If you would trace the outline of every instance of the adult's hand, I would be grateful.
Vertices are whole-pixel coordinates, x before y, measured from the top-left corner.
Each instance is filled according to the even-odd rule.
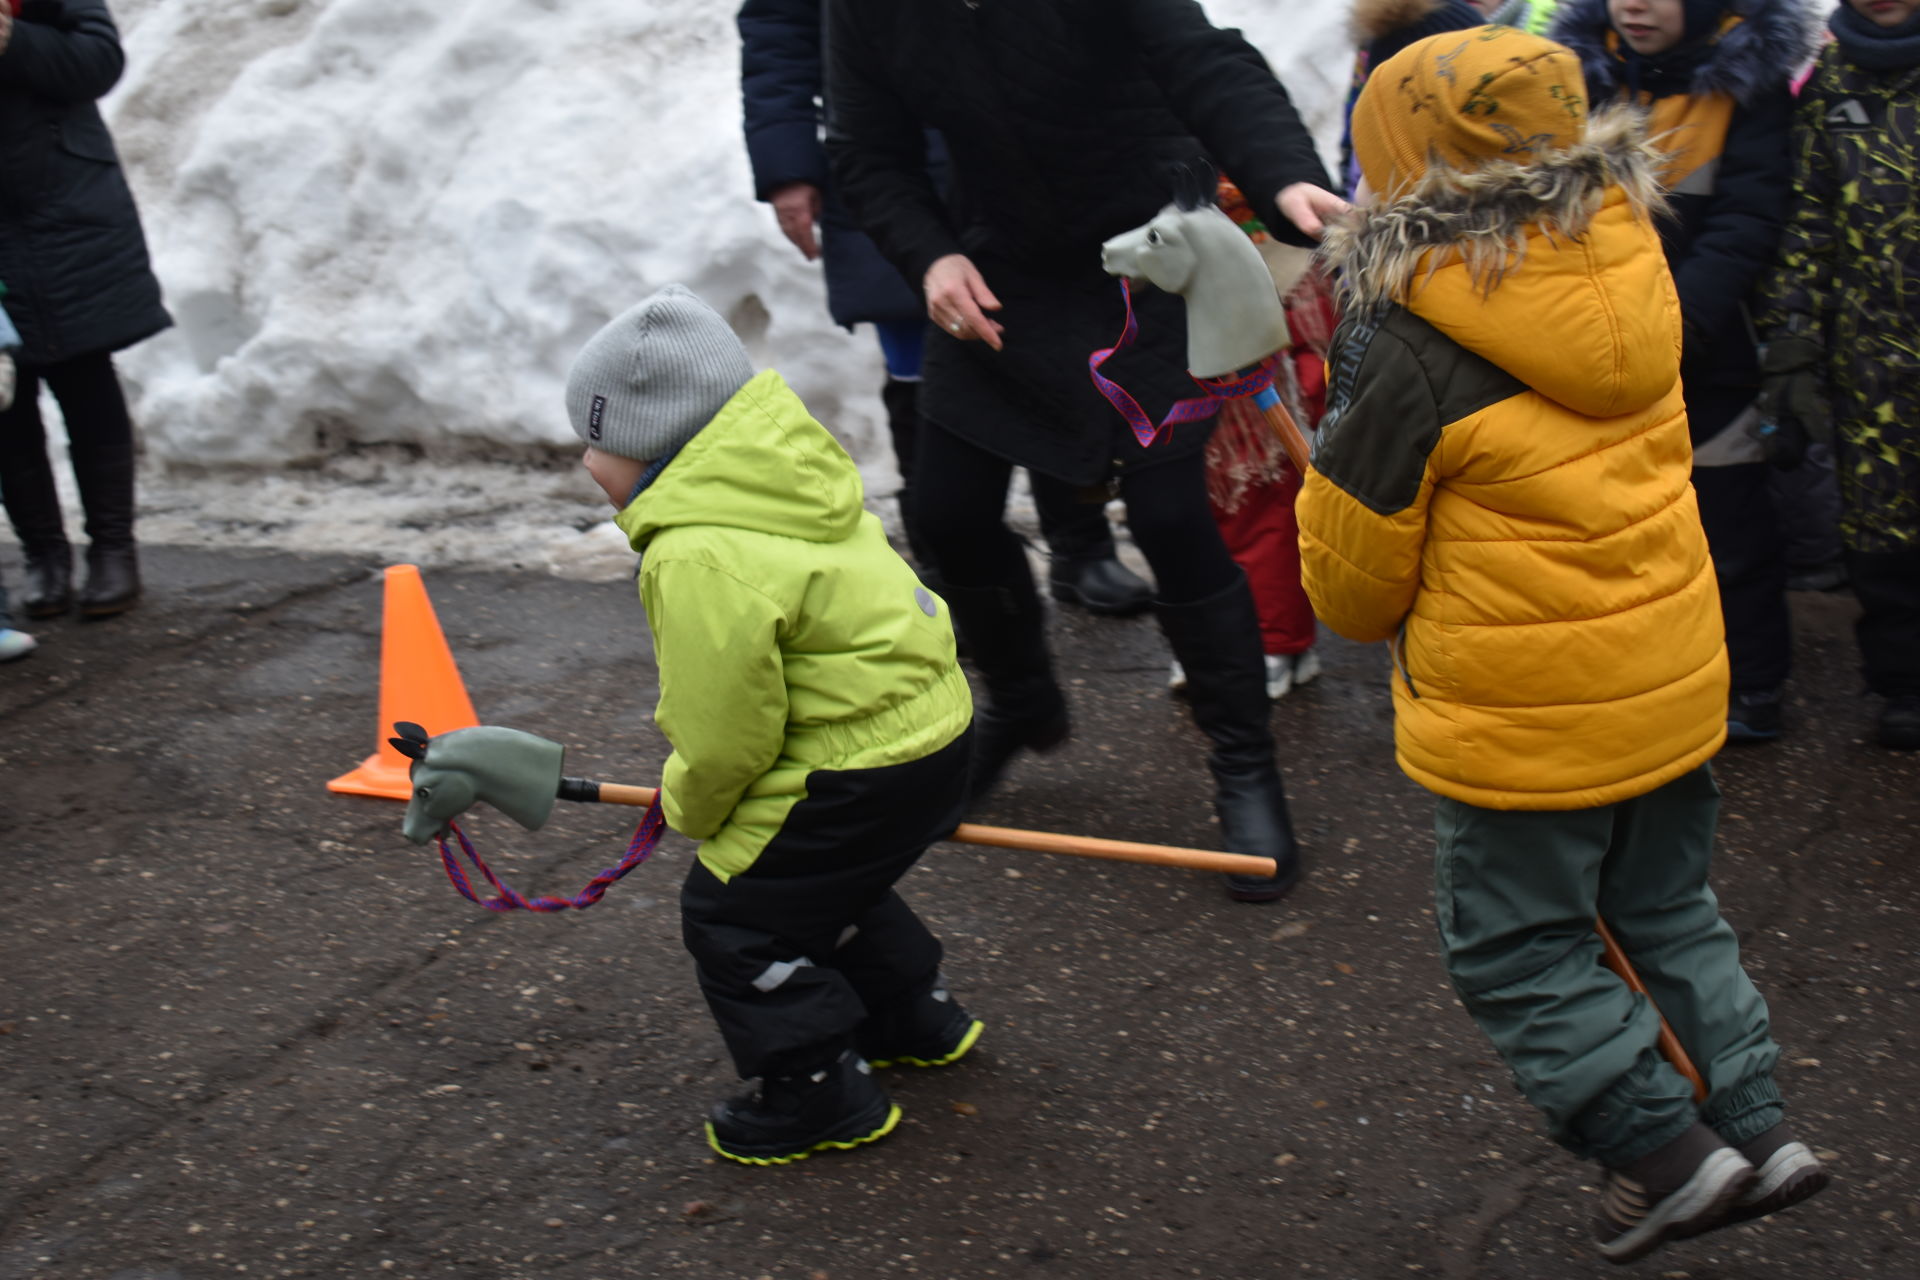
[[[1777,421],[1762,421],[1754,432],[1766,461],[1776,468],[1785,471],[1797,470],[1804,462],[1811,442],[1805,427],[1796,420],[1785,419]]]
[[[960,340],[980,340],[996,351],[1002,349],[1002,325],[984,313],[999,310],[1001,306],[970,259],[961,254],[949,254],[936,260],[927,270],[923,282],[930,320]]]
[[[822,199],[820,189],[811,183],[793,182],[775,189],[769,197],[781,231],[808,261],[816,260],[820,253],[815,228],[820,216]]]
[[[1281,190],[1276,198],[1278,210],[1304,234],[1315,239],[1320,238],[1328,221],[1348,212],[1352,206],[1340,196],[1310,183],[1297,182]]]

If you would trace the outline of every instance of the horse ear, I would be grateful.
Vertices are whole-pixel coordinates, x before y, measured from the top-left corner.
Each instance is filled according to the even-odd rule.
[[[1212,203],[1217,189],[1217,172],[1211,162],[1204,157],[1196,156],[1173,167],[1168,173],[1175,203],[1181,211],[1192,211]]]

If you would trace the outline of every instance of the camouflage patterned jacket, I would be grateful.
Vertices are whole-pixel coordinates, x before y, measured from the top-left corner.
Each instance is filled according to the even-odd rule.
[[[1920,124],[1920,68],[1871,72],[1850,61],[1836,42],[1824,50],[1798,104],[1792,142],[1796,160],[1795,192],[1779,265],[1767,288],[1763,337],[1799,330],[1817,335],[1825,346],[1840,450],[1844,508],[1842,526],[1849,545],[1862,551],[1892,551],[1920,547],[1920,330]]]

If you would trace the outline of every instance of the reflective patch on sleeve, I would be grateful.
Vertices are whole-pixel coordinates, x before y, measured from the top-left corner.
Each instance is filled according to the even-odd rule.
[[[812,961],[804,956],[792,961],[779,961],[769,965],[752,983],[754,988],[764,993],[773,991],[785,983],[799,968],[812,966]]]

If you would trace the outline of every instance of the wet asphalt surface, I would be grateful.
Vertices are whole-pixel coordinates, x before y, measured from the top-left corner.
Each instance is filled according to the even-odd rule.
[[[186,1280],[230,1276],[503,1278],[1254,1277],[1594,1277],[1617,1274],[1587,1242],[1593,1173],[1551,1145],[1452,996],[1435,955],[1430,896],[1430,800],[1392,765],[1384,653],[1329,640],[1325,676],[1274,707],[1310,873],[1284,904],[1233,905],[1209,875],[948,845],[935,849],[901,887],[946,941],[951,981],[989,1030],[974,1055],[945,1071],[885,1073],[906,1118],[886,1143],[768,1170],[718,1162],[698,1131],[707,1104],[735,1084],[679,943],[674,895],[692,850],[680,837],[585,914],[495,917],[455,896],[428,850],[399,838],[400,805],[325,791],[374,747],[381,604],[376,564],[343,559],[154,548],[144,607],[113,622],[41,625],[42,650],[0,678],[0,1279]],[[1920,761],[1871,746],[1873,702],[1859,694],[1846,594],[1796,598],[1799,646],[1788,739],[1716,763],[1726,798],[1716,884],[1775,1017],[1792,1119],[1837,1173],[1828,1194],[1778,1219],[1671,1246],[1630,1271],[1667,1280],[1920,1276],[1916,1040]],[[426,581],[481,718],[568,742],[568,772],[648,783],[667,749],[649,719],[656,679],[631,589],[517,573],[429,572]],[[1217,848],[1198,734],[1163,690],[1165,651],[1150,622],[1061,614],[1053,622],[1078,721],[1069,749],[1019,765],[980,821]],[[637,810],[568,805],[538,834],[477,813],[468,829],[498,871],[527,893],[571,893],[620,853]]]

